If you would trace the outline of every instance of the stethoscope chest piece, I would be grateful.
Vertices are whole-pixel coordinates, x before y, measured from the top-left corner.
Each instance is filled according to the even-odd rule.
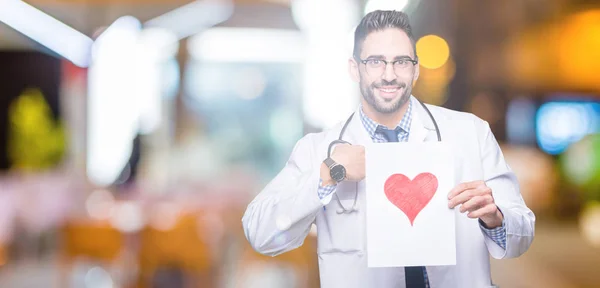
[[[338,208],[338,210],[336,210],[336,213],[339,214],[349,214],[355,212],[359,212],[359,209],[357,207],[353,207],[347,210],[343,208]]]

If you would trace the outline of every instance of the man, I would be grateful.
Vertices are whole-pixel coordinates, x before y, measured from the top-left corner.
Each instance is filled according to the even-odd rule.
[[[300,247],[314,222],[317,227],[319,265],[322,287],[458,287],[491,287],[489,255],[497,259],[521,256],[528,248],[533,240],[535,218],[522,199],[515,176],[506,163],[488,124],[474,115],[427,105],[446,143],[450,145],[454,154],[456,183],[461,183],[448,192],[448,206],[456,209],[456,265],[447,266],[378,268],[367,268],[365,213],[365,154],[363,145],[372,142],[414,142],[437,141],[436,125],[418,101],[411,95],[412,87],[420,74],[414,39],[406,14],[394,11],[375,11],[365,16],[355,31],[355,43],[353,57],[348,61],[351,77],[359,83],[362,95],[361,103],[348,126],[343,139],[353,144],[336,145],[329,159],[327,153],[329,144],[338,138],[343,123],[328,131],[306,135],[296,145],[285,167],[249,205],[242,221],[247,238],[256,251],[273,256]],[[350,213],[355,202],[357,210]]]

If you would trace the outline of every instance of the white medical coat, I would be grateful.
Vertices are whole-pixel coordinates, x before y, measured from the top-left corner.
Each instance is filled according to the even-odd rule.
[[[254,249],[262,254],[274,256],[301,246],[313,223],[317,225],[318,253],[321,287],[328,288],[379,287],[405,287],[404,271],[403,267],[389,268],[368,268],[366,254],[365,197],[364,180],[358,183],[358,213],[337,215],[338,204],[335,200],[328,203],[325,210],[317,194],[321,163],[325,159],[329,143],[338,138],[343,122],[325,132],[308,134],[298,141],[286,165],[280,172],[248,206],[242,221],[246,237]],[[450,266],[426,266],[431,287],[453,287],[457,288],[482,287],[492,287],[489,255],[497,259],[518,257],[528,249],[534,237],[535,216],[522,199],[516,177],[506,163],[496,140],[487,123],[472,114],[454,111],[433,105],[427,105],[437,122],[443,141],[449,143],[454,154],[456,184],[483,179],[492,190],[496,204],[504,214],[507,237],[506,249],[502,248],[485,235],[476,219],[472,219],[455,209],[457,264]],[[415,101],[409,138],[409,142],[437,141],[435,128],[425,109]],[[356,145],[365,145],[373,141],[362,124],[357,110],[344,136],[344,140]],[[348,209],[353,206],[356,183],[341,182],[335,190],[343,205]]]

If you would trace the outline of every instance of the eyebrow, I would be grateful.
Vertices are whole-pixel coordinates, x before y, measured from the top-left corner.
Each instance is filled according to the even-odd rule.
[[[385,56],[381,55],[371,55],[366,58],[367,59],[372,59],[381,60],[385,60],[386,58]],[[400,60],[408,59],[412,59],[410,56],[406,55],[400,55],[402,56],[397,56],[393,58],[393,61]]]
[[[366,58],[367,59],[374,59],[381,60],[385,59],[385,56],[381,55],[371,55]]]
[[[394,59],[394,61],[399,60],[409,59],[413,60],[412,59],[411,57],[407,55],[402,55],[404,56],[396,56]]]

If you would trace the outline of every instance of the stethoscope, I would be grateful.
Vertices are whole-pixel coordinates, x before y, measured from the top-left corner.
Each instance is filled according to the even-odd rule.
[[[337,201],[340,208],[335,212],[338,214],[348,214],[354,212],[358,212],[357,202],[358,198],[358,183],[355,183],[356,186],[355,191],[355,195],[353,204],[350,209],[346,209],[342,204],[337,193],[334,193]],[[331,142],[328,148],[328,152],[327,156],[330,157],[331,155],[331,150],[335,144],[346,144],[353,145],[346,141],[342,140],[344,134],[347,127],[351,121],[353,117],[354,113],[352,113],[346,121],[341,130],[338,139]],[[425,104],[418,99],[417,100],[426,111],[433,123],[436,131],[437,137],[438,142],[441,142],[441,135],[436,121],[432,114]]]

